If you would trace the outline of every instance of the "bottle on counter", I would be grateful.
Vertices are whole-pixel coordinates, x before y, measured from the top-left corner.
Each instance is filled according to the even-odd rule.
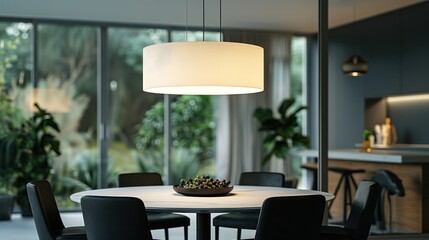
[[[385,120],[385,124],[383,124],[381,128],[382,142],[383,145],[391,145],[396,143],[397,141],[397,137],[396,130],[394,126],[391,122],[391,118],[390,117],[386,117]]]

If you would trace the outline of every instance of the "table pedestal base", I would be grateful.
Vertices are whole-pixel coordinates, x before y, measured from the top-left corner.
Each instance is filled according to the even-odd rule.
[[[210,240],[211,236],[211,217],[210,213],[198,213],[196,214],[197,228],[197,234],[196,239],[199,240]]]

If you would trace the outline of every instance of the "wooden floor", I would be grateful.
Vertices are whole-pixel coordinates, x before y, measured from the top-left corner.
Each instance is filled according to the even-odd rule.
[[[0,221],[0,240],[38,240],[36,229],[32,218],[22,218],[18,215],[14,214],[11,221]],[[407,234],[401,234],[399,235],[394,235],[372,236],[368,239],[386,239],[395,240],[406,239],[410,240],[425,239],[429,239],[429,234],[425,235]],[[81,213],[61,213],[65,226],[82,225],[83,223]],[[236,231],[232,229],[228,229],[222,228],[220,232],[220,240],[226,240],[235,239],[236,235]],[[170,229],[170,240],[183,240],[183,228]],[[187,214],[191,219],[191,226],[189,230],[189,240],[195,240],[195,215],[191,214]],[[152,231],[153,238],[164,239],[163,230]],[[244,229],[242,238],[250,238],[254,237],[254,231]],[[213,235],[211,239],[214,239]]]

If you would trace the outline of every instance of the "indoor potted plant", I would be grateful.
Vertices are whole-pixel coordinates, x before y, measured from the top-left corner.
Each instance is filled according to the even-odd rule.
[[[13,176],[13,170],[11,164],[15,156],[15,147],[12,141],[4,139],[0,139],[0,220],[10,220],[14,204],[14,197],[12,185],[11,180]]]
[[[306,106],[293,106],[295,102],[295,98],[290,98],[282,101],[282,102],[277,110],[279,117],[275,117],[272,110],[269,108],[257,108],[254,112],[253,116],[259,121],[260,125],[258,130],[266,133],[263,142],[264,147],[267,152],[262,161],[262,167],[274,156],[284,160],[286,160],[291,149],[294,148],[309,148],[309,137],[302,135],[302,129],[297,118],[297,114],[308,107]]]
[[[16,189],[16,199],[17,203],[21,208],[21,212],[23,216],[32,216],[31,211],[26,191],[26,184],[31,181],[47,179],[50,177],[52,168],[52,161],[54,157],[60,155],[60,143],[55,134],[59,132],[59,128],[52,115],[35,103],[36,111],[32,117],[22,123],[20,127],[12,136],[17,146],[17,153],[16,160],[14,164],[14,171],[13,184]]]
[[[0,220],[8,220],[10,219],[14,204],[14,191],[13,184],[14,170],[13,166],[16,155],[16,144],[9,136],[17,129],[24,118],[19,110],[13,106],[12,102],[4,91],[3,87],[4,87],[3,81],[0,81]]]
[[[6,158],[7,154],[5,154],[4,150],[9,144],[5,140],[0,140],[1,157],[0,158],[1,163],[0,172],[0,220],[10,220],[14,204],[14,197],[12,188],[10,180],[12,176],[12,172],[10,167],[6,165]]]
[[[372,134],[372,132],[366,129],[365,128],[363,134],[362,151],[366,152],[370,152],[372,151],[370,138]]]

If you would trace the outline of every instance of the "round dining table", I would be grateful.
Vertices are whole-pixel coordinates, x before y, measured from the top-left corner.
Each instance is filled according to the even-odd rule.
[[[119,196],[139,198],[144,202],[146,209],[161,212],[171,212],[196,213],[196,224],[197,240],[209,240],[211,235],[211,213],[235,212],[246,210],[256,210],[260,209],[264,200],[270,197],[283,196],[298,196],[319,194],[324,196],[328,202],[336,197],[329,193],[317,191],[275,187],[247,186],[236,185],[230,193],[224,196],[213,196],[209,197],[181,195],[173,190],[173,186],[157,186],[129,187],[111,188],[83,191],[71,195],[71,200],[79,203],[82,197],[87,195],[98,196]]]

